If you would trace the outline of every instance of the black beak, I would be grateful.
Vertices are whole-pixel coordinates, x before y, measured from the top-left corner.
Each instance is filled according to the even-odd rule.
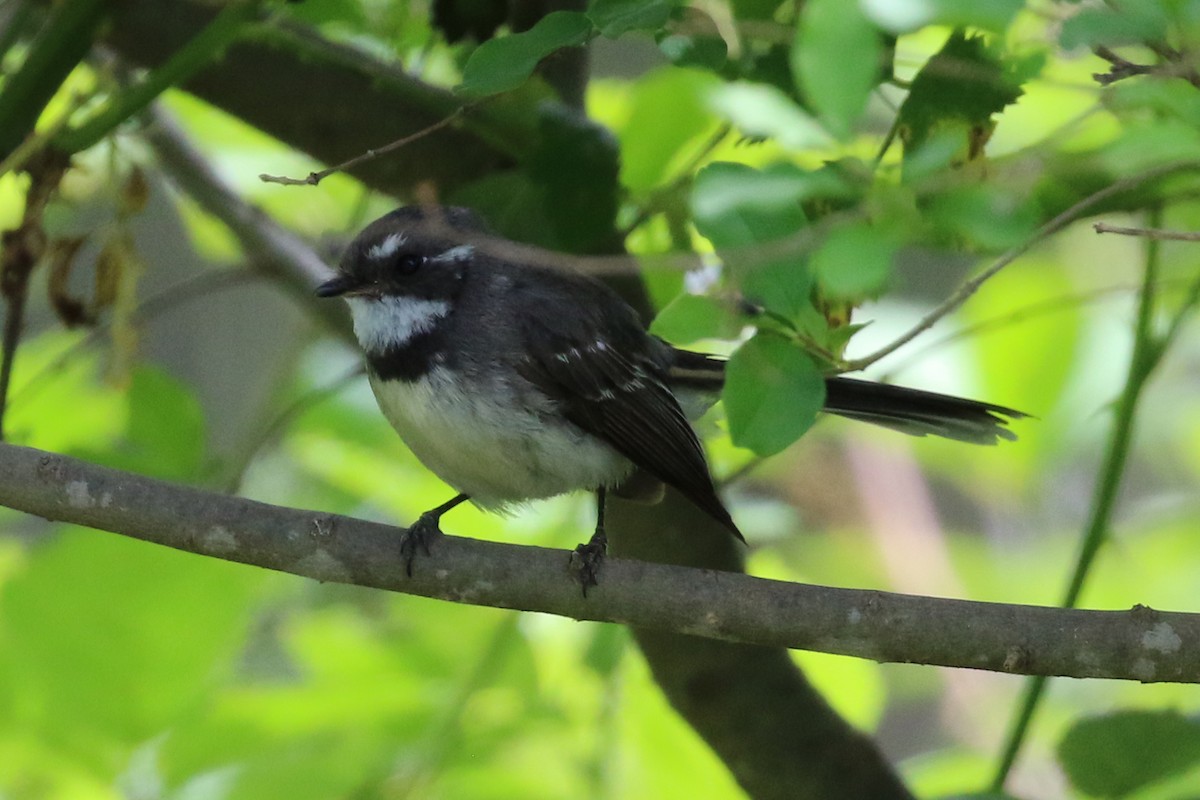
[[[351,289],[352,285],[349,279],[344,275],[339,274],[335,277],[319,285],[315,290],[317,296],[324,298],[341,296]]]

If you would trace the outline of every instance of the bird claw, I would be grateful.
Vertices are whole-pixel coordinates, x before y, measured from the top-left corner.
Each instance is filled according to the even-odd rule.
[[[439,523],[440,515],[432,512],[425,512],[402,535],[400,543],[400,553],[405,564],[406,574],[410,579],[413,574],[413,563],[416,557],[418,549],[427,557],[431,555],[430,544],[443,535]]]
[[[570,555],[569,569],[581,586],[583,597],[586,598],[589,588],[597,586],[599,569],[607,553],[607,538],[603,530],[597,530],[588,542],[577,546]]]

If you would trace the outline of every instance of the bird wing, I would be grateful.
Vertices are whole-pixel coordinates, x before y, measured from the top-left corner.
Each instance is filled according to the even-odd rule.
[[[544,315],[528,315],[523,326],[525,360],[522,373],[559,402],[568,420],[604,441],[641,468],[674,488],[736,535],[742,537],[716,493],[701,444],[665,380],[665,367],[656,363],[647,335],[634,318],[613,320],[594,313],[584,324]]]

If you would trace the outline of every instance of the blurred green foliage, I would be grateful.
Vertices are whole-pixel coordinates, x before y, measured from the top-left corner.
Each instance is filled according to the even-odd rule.
[[[593,129],[566,115],[538,117],[545,147],[527,162],[458,190],[506,235],[577,250],[600,250],[615,221],[642,262],[662,336],[732,355],[726,407],[707,420],[714,471],[739,477],[727,490],[750,544],[750,572],[784,579],[1021,603],[1057,603],[1070,570],[1113,402],[1123,382],[1143,244],[1075,227],[1036,245],[916,344],[882,364],[898,382],[978,397],[1031,411],[1018,443],[990,449],[919,440],[817,418],[822,372],[892,341],[966,278],[1094,190],[1175,162],[1180,172],[1102,208],[1107,222],[1136,225],[1157,205],[1169,227],[1195,231],[1200,213],[1190,175],[1200,161],[1200,96],[1188,47],[1200,32],[1188,3],[1140,0],[1093,6],[947,0],[673,3],[594,2],[587,12],[560,12],[521,34],[447,46],[430,27],[424,5],[367,0],[310,0],[274,9],[263,25],[297,24],[474,96],[528,86],[543,55],[593,39],[609,51],[586,96]],[[4,513],[0,530],[0,796],[19,798],[384,798],[739,797],[729,772],[667,706],[623,629],[313,583]],[[402,522],[449,496],[389,431],[360,380],[314,405],[305,402],[355,363],[355,356],[255,300],[244,310],[226,295],[206,295],[138,323],[146,358],[126,372],[103,336],[58,329],[35,282],[35,313],[18,353],[6,425],[10,440],[200,486],[229,486],[261,500]],[[1200,780],[1194,688],[1079,682],[1054,684],[1009,789],[1015,797],[1185,798]],[[1185,327],[1138,417],[1136,445],[1111,540],[1084,594],[1087,606],[1195,609],[1200,416],[1195,407],[1195,326]],[[835,708],[881,743],[918,796],[962,796],[986,786],[1019,683],[1015,678],[802,654],[795,657]],[[245,266],[235,238],[186,196],[154,179],[149,212],[119,222],[113,193],[135,165],[159,175],[132,126],[77,157],[47,218],[52,236],[129,226],[149,268],[135,289],[149,301],[176,260],[205,275]],[[258,173],[302,175],[320,165],[186,92],[163,97],[222,178],[276,219],[332,253],[359,225],[393,204],[343,174],[299,191],[259,183]],[[574,544],[586,528],[591,501],[560,497],[504,518],[457,510],[449,530],[554,546]],[[40,117],[43,133],[123,91],[100,61],[75,68]],[[1159,309],[1171,314],[1195,277],[1194,243],[1163,244]],[[0,39],[0,96],[35,53],[32,29]],[[0,227],[20,220],[28,179],[13,170],[0,175]],[[223,368],[199,368],[198,345],[218,329],[250,331],[220,355]],[[1102,87],[1091,76],[1115,67],[1091,51],[1110,46],[1146,71]],[[882,517],[867,510],[882,470],[909,492]],[[706,265],[682,278],[663,256],[698,252]],[[286,343],[265,348],[264,329],[283,329]],[[253,364],[239,384],[232,362]],[[622,69],[649,54],[649,68]]]

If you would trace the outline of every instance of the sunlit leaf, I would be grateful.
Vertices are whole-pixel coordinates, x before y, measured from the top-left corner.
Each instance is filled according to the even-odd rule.
[[[858,3],[841,0],[811,0],[803,5],[791,57],[791,64],[797,83],[819,117],[832,132],[842,137],[848,136],[866,106],[867,98],[881,74],[881,62],[884,51],[881,34],[864,15]]]
[[[731,339],[737,336],[742,326],[742,322],[727,302],[722,302],[714,298],[684,293],[675,298],[657,315],[651,327],[653,333],[677,344],[685,344],[706,338]]]
[[[832,300],[861,300],[878,294],[884,287],[891,273],[892,260],[898,243],[877,225],[869,223],[858,223],[835,229],[812,256],[811,269],[819,282],[826,298]]]
[[[246,629],[249,593],[267,573],[102,533],[76,530],[45,543],[31,558],[29,567],[7,585],[0,606],[7,641],[0,657],[17,682],[4,688],[38,701],[18,704],[45,730],[59,730],[64,739],[84,748],[77,755],[86,762],[100,757],[97,741],[136,743],[157,734],[199,697],[216,674],[226,669]]]
[[[833,170],[806,171],[790,164],[778,164],[759,170],[741,164],[717,163],[705,168],[697,177],[692,198],[693,213],[698,230],[712,242],[739,282],[746,299],[772,312],[796,320],[811,311],[812,277],[807,265],[805,248],[798,243],[795,248],[779,247],[781,241],[801,236],[808,223],[804,204],[849,195],[853,189]]]
[[[714,76],[698,70],[662,69],[653,71],[639,78],[631,87],[631,111],[627,121],[618,132],[621,148],[621,175],[623,184],[636,192],[643,192],[657,185],[666,178],[682,151],[686,151],[688,143],[710,133],[717,125],[706,106],[706,96],[719,82]]]
[[[716,112],[736,126],[739,131],[748,136],[773,139],[785,147],[796,150],[826,146],[832,143],[832,138],[813,117],[779,89],[770,85],[737,82],[723,84],[712,92],[710,102]]]

